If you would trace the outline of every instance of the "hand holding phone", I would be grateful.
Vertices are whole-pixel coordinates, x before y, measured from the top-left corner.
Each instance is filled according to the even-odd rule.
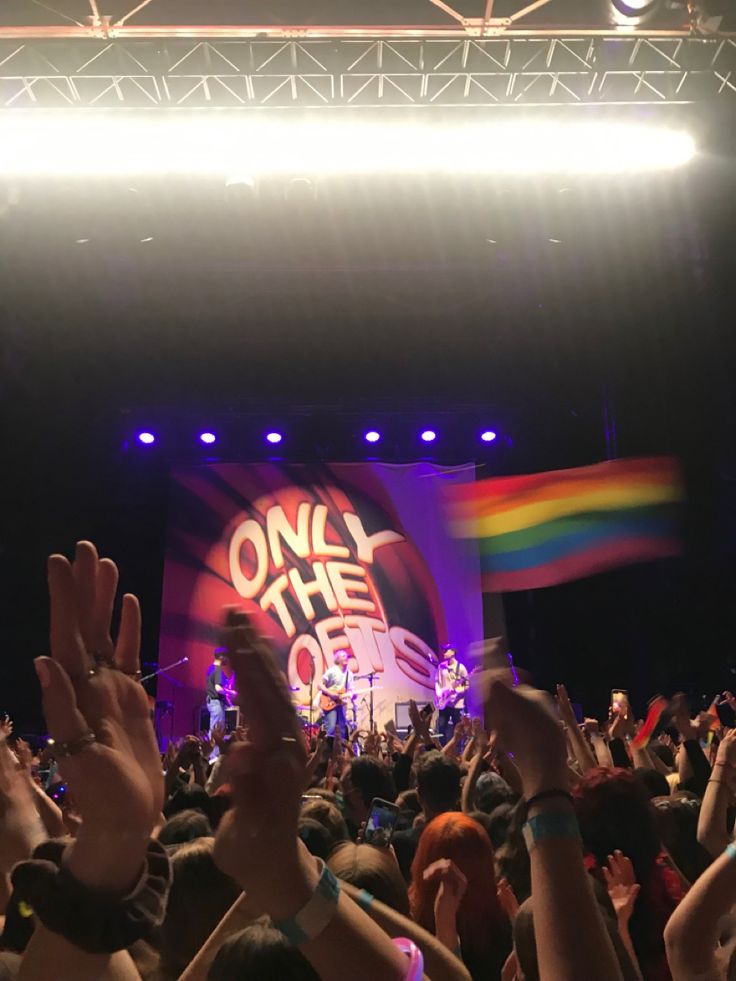
[[[365,828],[364,839],[365,843],[376,847],[387,848],[390,844],[399,814],[399,807],[394,803],[378,798],[374,798],[371,805]]]

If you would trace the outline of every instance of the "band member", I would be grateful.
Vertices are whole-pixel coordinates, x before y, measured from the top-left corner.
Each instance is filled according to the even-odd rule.
[[[348,666],[349,656],[348,652],[344,650],[336,650],[334,657],[334,664],[324,674],[318,687],[321,694],[331,698],[336,692],[343,691],[350,692],[354,687],[354,675]],[[322,723],[326,736],[334,736],[337,728],[344,736],[346,728],[346,714],[344,701],[340,700],[336,707],[323,712]]]
[[[439,711],[438,720],[438,727],[443,743],[450,739],[457,721],[461,718],[465,705],[465,693],[469,684],[469,677],[467,669],[457,659],[456,649],[451,645],[445,645],[442,650],[442,658],[438,666],[435,684],[436,700]]]
[[[212,665],[206,671],[206,700],[209,717],[209,731],[210,739],[216,724],[221,723],[224,727],[226,720],[225,710],[228,705],[229,682],[232,677],[232,670],[227,655],[222,648],[217,648],[214,653]],[[213,748],[211,759],[216,758],[218,754],[217,746]]]

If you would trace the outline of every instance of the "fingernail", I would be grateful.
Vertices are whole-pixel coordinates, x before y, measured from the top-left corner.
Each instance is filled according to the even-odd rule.
[[[45,689],[50,685],[50,675],[46,663],[40,658],[34,660],[34,667],[38,678],[42,688]]]

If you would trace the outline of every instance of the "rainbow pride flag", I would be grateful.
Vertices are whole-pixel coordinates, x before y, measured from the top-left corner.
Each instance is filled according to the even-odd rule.
[[[622,565],[677,555],[682,549],[678,528],[684,492],[679,463],[670,457],[615,460],[586,467],[524,476],[494,478],[447,488],[449,523],[454,536],[478,541],[484,591],[510,591],[546,587],[598,573]]]

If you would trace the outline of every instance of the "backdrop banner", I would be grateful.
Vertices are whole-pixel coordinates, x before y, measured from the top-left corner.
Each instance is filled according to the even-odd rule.
[[[435,656],[445,642],[456,644],[461,658],[470,643],[483,637],[479,558],[476,543],[455,540],[447,532],[443,509],[443,490],[451,483],[467,480],[469,467],[441,468],[424,462],[399,466],[375,463],[295,465],[280,462],[254,465],[227,464],[177,469],[172,474],[159,659],[162,667],[187,656],[188,662],[160,676],[157,697],[172,704],[174,713],[161,721],[162,734],[178,736],[199,729],[199,712],[204,704],[205,675],[217,643],[222,607],[236,604],[248,612],[273,643],[297,703],[309,706],[311,679],[318,681],[339,648],[348,649],[355,674],[375,672],[374,713],[379,726],[394,717],[394,704],[411,698],[425,700],[433,694]],[[362,694],[357,701],[357,725],[367,728],[369,699]]]

